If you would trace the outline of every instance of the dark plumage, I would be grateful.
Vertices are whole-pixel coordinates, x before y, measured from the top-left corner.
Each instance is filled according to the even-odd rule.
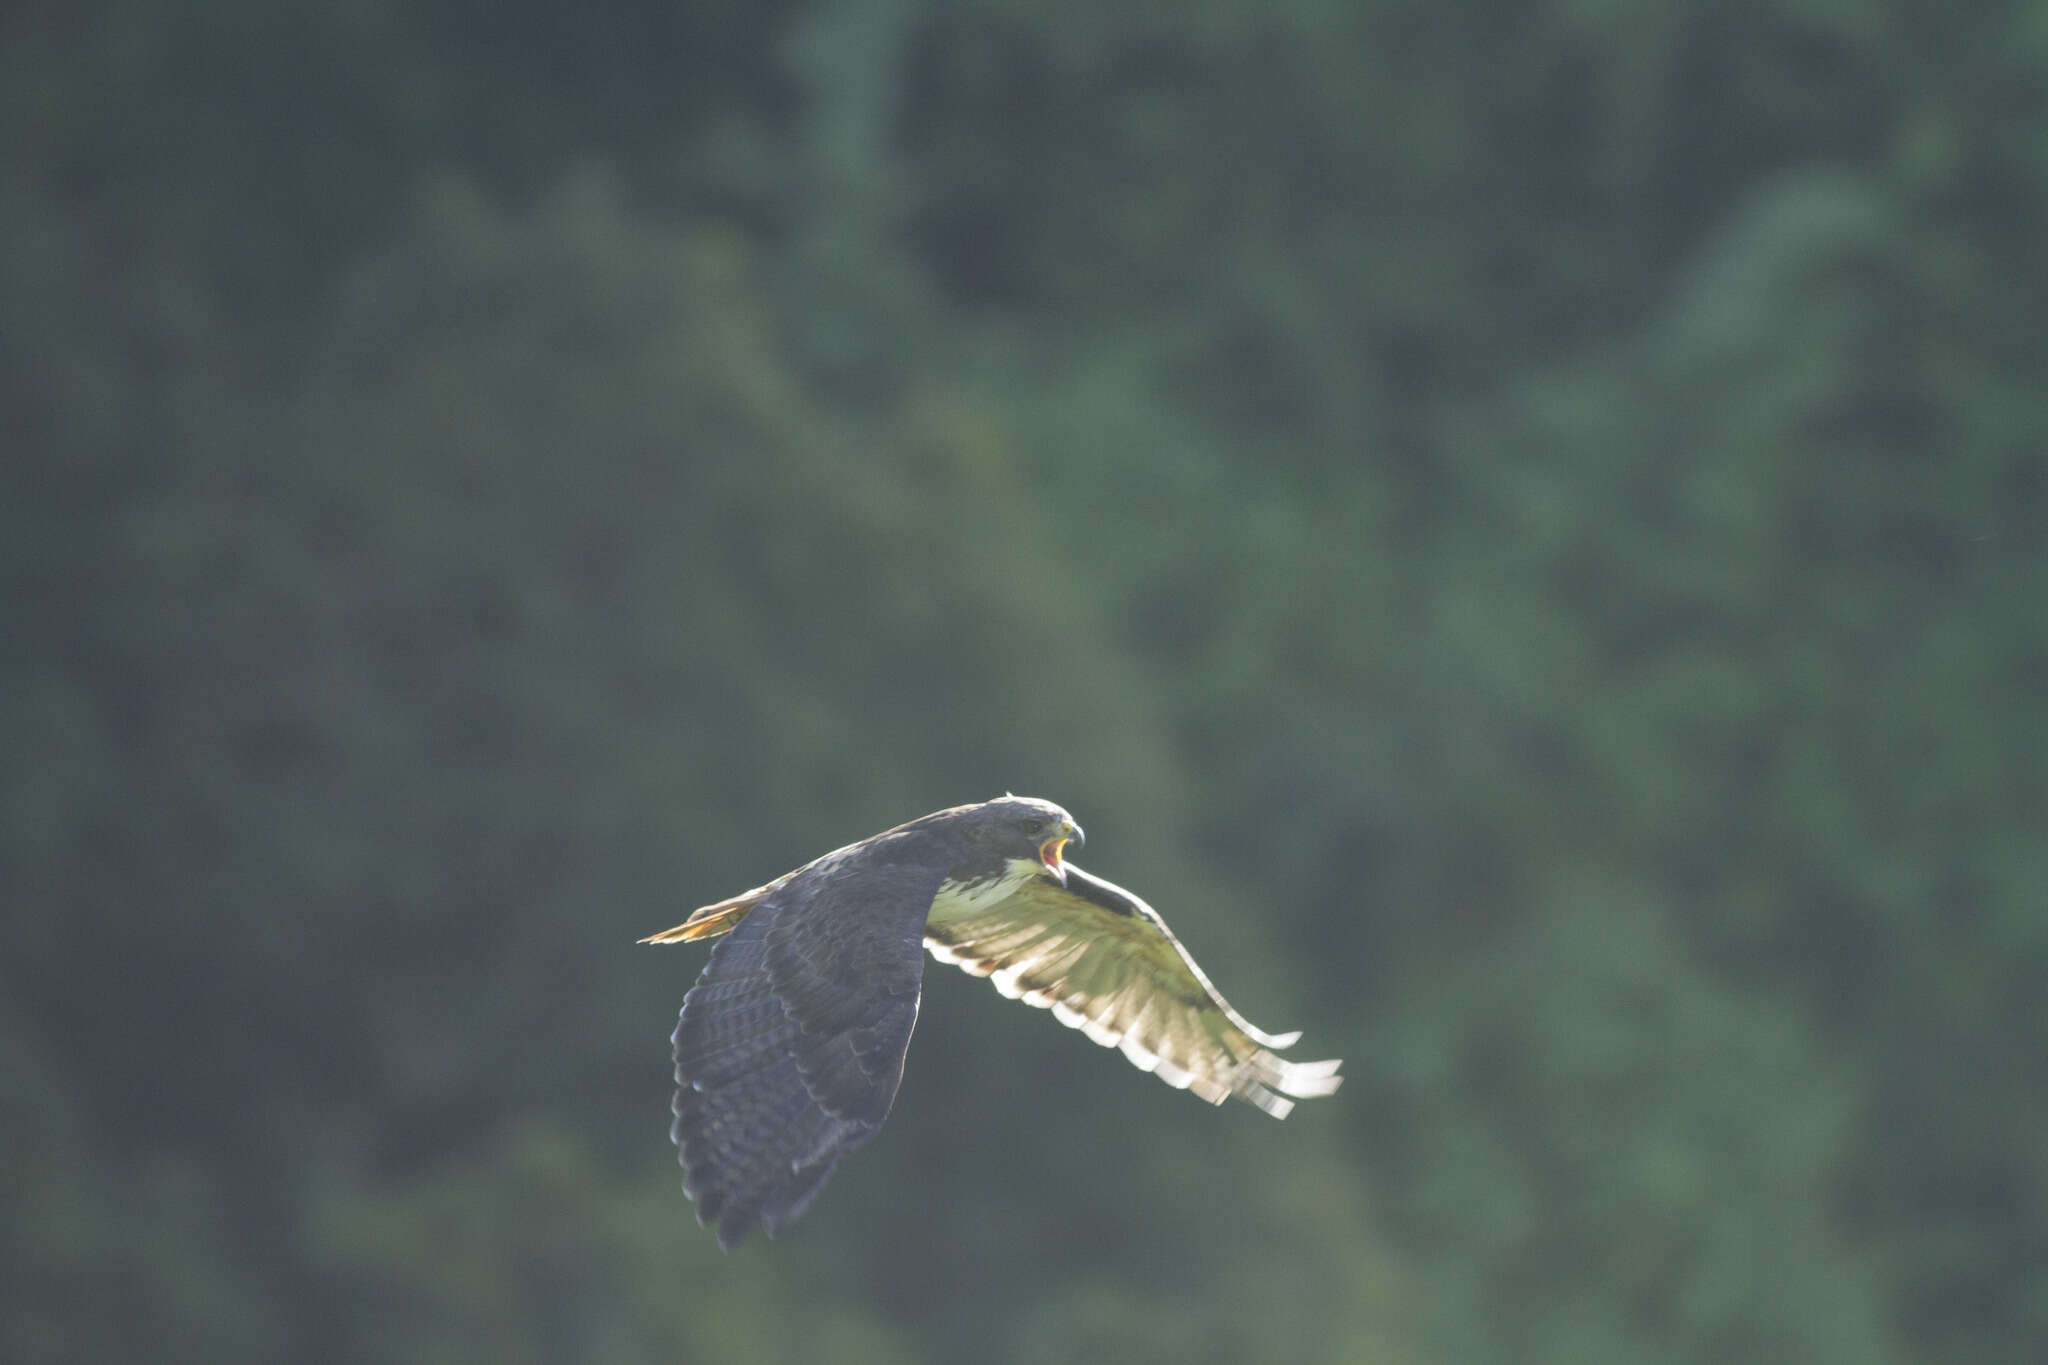
[[[685,1171],[684,1189],[728,1250],[758,1222],[773,1236],[799,1218],[844,1156],[877,1133],[895,1098],[919,1005],[924,948],[1124,1052],[1137,1065],[1215,1102],[1235,1094],[1282,1118],[1297,1098],[1336,1090],[1337,1062],[1289,1063],[1270,1052],[1295,1040],[1260,1034],[1225,1004],[1149,905],[1061,859],[1064,845],[1081,843],[1081,831],[1059,806],[1031,798],[1006,797],[932,814],[825,855],[761,887],[701,909],[682,924],[643,942],[682,942],[724,934],[685,1001],[673,1039],[676,1081],[672,1135]]]

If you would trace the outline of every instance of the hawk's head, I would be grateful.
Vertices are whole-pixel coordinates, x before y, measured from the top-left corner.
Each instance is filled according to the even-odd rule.
[[[1020,878],[1025,875],[1049,875],[1064,885],[1067,878],[1061,856],[1069,843],[1077,849],[1085,842],[1082,830],[1065,810],[1051,802],[1036,798],[1007,796],[956,810],[962,833],[970,843],[973,861],[1000,874]]]

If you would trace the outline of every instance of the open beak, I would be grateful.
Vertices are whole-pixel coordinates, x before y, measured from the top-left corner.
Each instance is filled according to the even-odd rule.
[[[1058,834],[1039,845],[1039,858],[1048,873],[1064,887],[1066,883],[1066,873],[1062,858],[1063,849],[1070,841],[1077,849],[1085,844],[1085,837],[1080,827],[1069,821],[1065,821]]]

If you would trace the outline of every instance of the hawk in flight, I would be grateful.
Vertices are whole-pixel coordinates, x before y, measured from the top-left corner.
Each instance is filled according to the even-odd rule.
[[[1062,859],[1063,849],[1083,844],[1082,831],[1061,807],[1040,799],[1008,797],[936,812],[831,852],[762,886],[697,910],[686,922],[642,942],[673,944],[723,935],[685,1001],[672,1039],[677,1087],[672,1135],[698,1215],[729,1251],[759,1222],[772,1237],[799,1218],[844,1156],[878,1132],[898,1090],[920,1000],[924,949],[1125,1054],[1136,1066],[1216,1104],[1234,1095],[1281,1119],[1298,1099],[1336,1091],[1340,1061],[1294,1062],[1275,1056],[1300,1036],[1264,1034],[1231,1009],[1151,907],[1127,891]]]

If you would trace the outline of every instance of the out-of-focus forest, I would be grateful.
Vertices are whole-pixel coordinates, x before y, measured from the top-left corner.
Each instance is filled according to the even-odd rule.
[[[0,1355],[11,1361],[1152,1361],[2025,1363],[2048,1359],[2048,259],[2048,21],[2035,3],[1492,4],[1475,0],[864,3],[125,2],[14,5],[0,21],[0,860],[6,943],[0,958]],[[791,1235],[725,1256],[695,1223],[668,1146],[668,1030],[703,953],[632,941],[837,844],[1005,788],[1061,800],[1090,831],[1084,864],[1147,895],[1248,1016],[1347,1061],[1347,1087],[1279,1125],[1242,1105],[1214,1111],[959,974],[934,967],[896,1114]]]

